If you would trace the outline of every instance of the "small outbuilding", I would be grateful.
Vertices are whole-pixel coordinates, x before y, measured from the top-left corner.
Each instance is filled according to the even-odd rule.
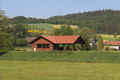
[[[105,41],[104,44],[104,49],[108,44],[112,50],[113,49],[120,50],[120,41]]]
[[[32,51],[48,51],[59,50],[59,44],[63,44],[63,50],[67,49],[66,48],[66,44],[72,44],[72,49],[73,51],[73,46],[74,48],[75,44],[83,44],[81,45],[85,44],[85,42],[80,35],[78,35],[70,36],[72,35],[68,36],[41,36],[43,35],[40,36],[29,42],[29,44],[32,44],[31,48],[32,46]]]

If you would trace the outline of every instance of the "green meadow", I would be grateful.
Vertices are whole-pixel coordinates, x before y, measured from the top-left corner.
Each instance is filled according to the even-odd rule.
[[[0,61],[0,80],[120,80],[120,64],[108,63],[87,63],[71,62],[46,62],[30,61]]]
[[[30,29],[34,30],[32,29],[37,30],[41,30],[41,28],[43,28],[47,31],[52,31],[56,28],[60,28],[61,26],[61,24],[53,25],[54,24],[41,23],[37,23],[33,24],[27,24],[29,25],[29,29]],[[74,25],[70,25],[71,28],[74,29],[78,29],[78,26]]]
[[[109,37],[102,37],[104,41],[105,40],[111,41],[115,41],[119,38]]]
[[[113,52],[115,51],[103,51],[105,52],[99,51],[34,51],[10,51],[6,53],[0,53],[0,80],[120,80],[120,53],[119,51]]]
[[[54,28],[50,25],[46,23],[36,23],[34,24],[28,24],[30,29],[35,30],[41,30],[41,28],[45,29],[47,31],[52,31],[53,29]],[[34,27],[33,28],[33,26],[34,26]]]

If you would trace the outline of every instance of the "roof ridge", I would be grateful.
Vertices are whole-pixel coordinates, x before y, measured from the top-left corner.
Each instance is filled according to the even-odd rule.
[[[56,40],[51,36],[56,43],[58,44]]]

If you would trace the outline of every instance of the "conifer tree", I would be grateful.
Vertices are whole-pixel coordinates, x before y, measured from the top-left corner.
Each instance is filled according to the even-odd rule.
[[[101,34],[99,37],[98,45],[98,49],[100,49],[100,51],[103,47],[103,40]]]

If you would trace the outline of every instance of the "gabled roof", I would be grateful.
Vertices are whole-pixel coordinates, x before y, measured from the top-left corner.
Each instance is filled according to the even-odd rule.
[[[120,45],[120,41],[106,41],[105,40],[104,45],[108,45],[119,46]]]
[[[72,36],[40,36],[28,43],[30,44],[34,43],[36,41],[41,38],[41,37],[46,39],[55,44],[65,44],[66,43],[71,44],[75,43],[76,40],[80,37],[83,42],[84,45],[85,43],[85,42],[81,37],[80,35],[76,35]]]

